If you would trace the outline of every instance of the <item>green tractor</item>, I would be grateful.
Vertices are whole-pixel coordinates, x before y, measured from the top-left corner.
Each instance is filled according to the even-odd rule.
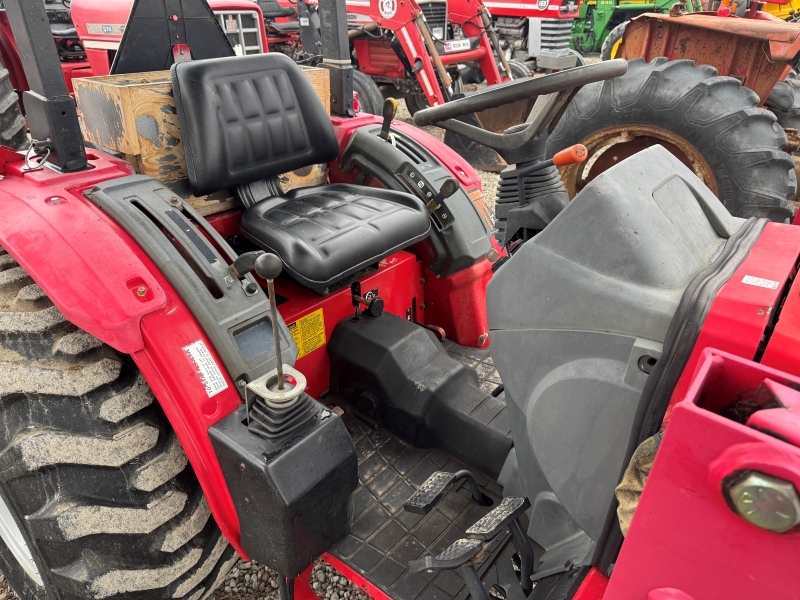
[[[631,18],[647,12],[668,13],[670,8],[680,0],[589,0],[580,4],[579,15],[574,21],[572,32],[571,47],[583,54],[600,51],[602,60],[608,60],[614,56],[617,48],[621,41],[626,25]],[[699,0],[687,2],[686,11],[702,10]]]

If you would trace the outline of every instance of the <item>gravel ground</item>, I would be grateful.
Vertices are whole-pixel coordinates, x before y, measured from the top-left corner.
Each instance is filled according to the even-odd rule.
[[[244,562],[239,560],[230,572],[226,580],[209,600],[279,600],[278,575],[270,569],[254,561]],[[357,587],[327,564],[321,561],[317,561],[311,578],[312,588],[319,597],[324,600],[368,600],[369,596],[361,591]]]

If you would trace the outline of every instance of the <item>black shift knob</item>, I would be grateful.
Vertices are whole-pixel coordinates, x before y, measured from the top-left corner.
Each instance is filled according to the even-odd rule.
[[[274,254],[265,253],[258,257],[255,262],[255,271],[258,276],[266,280],[274,280],[279,276],[282,270],[282,262],[278,256]]]

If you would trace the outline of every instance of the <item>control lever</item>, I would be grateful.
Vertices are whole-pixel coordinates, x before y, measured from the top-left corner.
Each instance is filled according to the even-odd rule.
[[[448,178],[442,185],[439,191],[433,199],[429,200],[426,206],[430,214],[434,215],[440,224],[443,231],[451,226],[454,220],[452,213],[448,208],[444,201],[455,193],[459,189],[459,185],[454,178]]]
[[[282,263],[280,258],[276,254],[262,253],[254,260],[254,268],[257,275],[267,281],[272,326],[275,348],[275,352],[278,378],[277,385],[278,390],[284,390],[284,378],[282,356],[280,344],[280,336],[274,285],[274,280],[279,276],[282,270]]]
[[[380,133],[377,136],[386,141],[389,141],[389,134],[392,120],[394,120],[398,107],[398,103],[396,99],[389,97],[384,102],[382,112],[383,121]]]
[[[247,252],[239,255],[230,267],[238,279],[243,279],[246,274],[254,270],[257,258],[265,252],[260,250]],[[248,280],[242,283],[245,291],[248,295],[256,294],[259,285],[252,281]]]
[[[376,295],[370,299],[364,298],[361,294],[361,287],[360,282],[355,282],[351,284],[352,305],[357,309],[353,320],[358,320],[359,316],[367,318],[376,318],[381,316],[384,308],[384,300]],[[360,310],[360,304],[367,307],[362,313]]]
[[[248,273],[253,271],[255,268],[256,262],[259,256],[260,256],[266,253],[261,250],[257,251],[252,251],[241,254],[236,259],[230,266],[236,276],[241,279]]]
[[[588,156],[588,152],[585,146],[581,144],[576,144],[558,152],[550,159],[545,161],[541,161],[529,166],[520,169],[516,172],[517,178],[518,196],[521,203],[525,196],[525,176],[552,166],[560,167],[582,162],[586,160]]]

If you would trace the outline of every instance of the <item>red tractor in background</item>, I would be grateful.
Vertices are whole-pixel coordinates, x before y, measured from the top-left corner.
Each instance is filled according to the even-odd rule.
[[[530,68],[548,72],[585,64],[579,54],[570,49],[570,38],[573,21],[578,16],[580,1],[564,0],[511,1],[499,0],[486,0],[485,5],[492,15],[494,27],[500,40],[500,44],[508,59],[528,63]]]
[[[312,598],[308,565],[320,556],[379,600],[445,598],[557,600],[794,598],[800,588],[795,566],[800,546],[800,345],[800,227],[731,216],[701,180],[661,146],[646,149],[602,173],[569,202],[556,169],[586,159],[585,147],[571,148],[545,159],[547,139],[580,87],[624,75],[628,65],[620,59],[515,81],[416,112],[418,125],[440,124],[495,149],[510,165],[519,206],[508,213],[501,249],[473,199],[481,194],[477,176],[455,153],[424,132],[389,118],[352,114],[352,82],[344,1],[320,4],[321,37],[334,99],[330,117],[298,66],[280,53],[235,56],[208,6],[139,0],[115,58],[115,65],[170,65],[171,94],[190,184],[195,196],[230,188],[239,200],[235,208],[204,217],[152,176],[134,175],[130,163],[84,144],[40,0],[5,0],[30,89],[23,96],[33,144],[30,154],[0,148],[0,569],[23,598],[209,598],[239,553],[279,572],[282,599]],[[493,134],[456,119],[535,97],[533,116],[512,130]],[[283,192],[278,174],[322,162],[329,168],[326,184]],[[223,56],[185,61],[197,33]],[[151,19],[169,33],[142,41],[137,17]],[[116,105],[102,106],[113,127]]]

